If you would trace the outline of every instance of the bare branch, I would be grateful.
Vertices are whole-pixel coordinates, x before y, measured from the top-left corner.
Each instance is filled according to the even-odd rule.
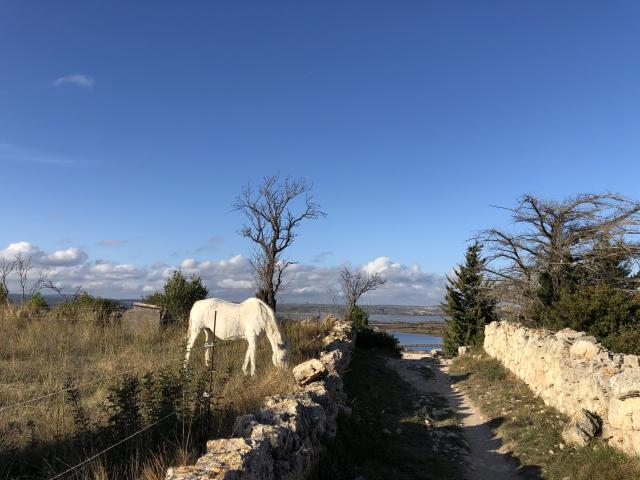
[[[367,292],[374,290],[383,285],[387,281],[378,273],[368,274],[362,270],[354,271],[345,266],[340,273],[340,281],[346,305],[347,318],[351,313],[360,297]]]
[[[256,191],[248,184],[236,199],[233,205],[234,210],[242,212],[247,218],[239,233],[253,242],[257,248],[250,262],[259,296],[275,309],[278,290],[282,287],[284,271],[294,262],[282,260],[282,254],[295,240],[299,226],[303,221],[320,218],[326,215],[314,200],[311,194],[312,185],[301,179],[286,178],[282,181],[278,175],[265,177],[260,187]]]
[[[483,232],[476,238],[485,244],[489,250],[487,270],[494,285],[498,284],[502,301],[518,307],[521,312],[533,305],[541,307],[541,300],[538,294],[542,279],[550,285],[552,297],[558,294],[571,270],[582,269],[595,279],[604,274],[601,270],[607,259],[616,260],[623,259],[636,262],[640,259],[640,244],[636,238],[640,233],[640,204],[616,194],[604,193],[600,194],[584,194],[559,202],[539,199],[532,195],[526,195],[520,198],[515,209],[506,208],[511,214],[513,222],[521,230],[513,232],[493,228]]]

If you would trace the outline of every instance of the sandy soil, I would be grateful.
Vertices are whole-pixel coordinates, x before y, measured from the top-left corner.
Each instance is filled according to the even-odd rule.
[[[470,448],[465,466],[465,476],[468,480],[483,479],[499,480],[524,478],[517,473],[517,462],[507,454],[500,453],[501,440],[494,437],[487,419],[483,417],[464,394],[454,385],[443,361],[428,357],[421,353],[409,352],[403,352],[403,359],[389,359],[389,365],[397,371],[402,378],[413,386],[418,391],[424,393],[434,392],[446,397],[457,412],[465,439],[468,443]],[[413,361],[417,365],[422,363],[430,367],[435,374],[432,379],[425,378],[414,366]]]

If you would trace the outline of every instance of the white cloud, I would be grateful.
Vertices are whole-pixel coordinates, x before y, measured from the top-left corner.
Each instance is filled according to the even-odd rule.
[[[62,77],[56,79],[51,83],[55,86],[61,86],[66,84],[70,84],[78,86],[89,89],[91,89],[95,83],[95,80],[91,77],[87,75],[83,74],[69,74]]]
[[[253,282],[248,259],[240,254],[224,259],[203,261],[187,258],[173,265],[162,263],[144,266],[106,261],[89,261],[85,251],[77,247],[47,253],[29,242],[17,242],[0,251],[0,257],[12,258],[18,253],[32,257],[33,266],[49,271],[49,277],[67,290],[72,290],[76,285],[80,285],[92,294],[121,298],[138,298],[160,289],[176,267],[188,274],[200,275],[208,287],[211,296],[237,301],[253,295]],[[379,272],[386,280],[385,286],[364,296],[361,302],[371,304],[433,305],[441,301],[444,294],[445,279],[443,275],[421,271],[420,265],[403,265],[386,257],[377,257],[359,268],[368,273]],[[332,293],[339,290],[339,272],[342,266],[324,266],[309,264],[294,264],[287,269],[286,282],[287,288],[281,293],[281,302],[332,302]]]
[[[363,271],[369,274],[380,273],[386,272],[391,269],[396,269],[401,268],[400,264],[396,263],[392,263],[388,257],[379,257],[368,263],[363,267]]]
[[[82,250],[75,247],[71,247],[65,250],[54,251],[49,255],[45,255],[36,259],[41,265],[64,266],[76,265],[85,262],[89,256]]]
[[[60,250],[47,254],[37,247],[28,242],[24,242],[11,243],[6,249],[0,251],[0,257],[9,260],[13,260],[18,254],[22,255],[25,259],[30,258],[31,262],[34,267],[57,266],[69,266],[81,264],[88,259],[86,252],[79,248],[71,247],[64,250]]]

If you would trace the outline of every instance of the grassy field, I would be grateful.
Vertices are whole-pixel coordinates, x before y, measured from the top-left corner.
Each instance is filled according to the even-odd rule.
[[[479,409],[492,421],[494,429],[504,442],[504,448],[512,452],[524,471],[540,472],[542,478],[557,480],[628,480],[640,478],[640,459],[630,457],[598,440],[585,447],[572,447],[564,444],[561,437],[561,431],[567,419],[555,409],[547,406],[533,394],[526,384],[507,371],[499,362],[484,355],[464,355],[455,359],[451,365],[450,372]]]
[[[279,370],[272,366],[270,348],[265,337],[259,342],[256,377],[246,377],[239,371],[247,347],[244,341],[218,342],[214,355],[213,394],[213,414],[206,415],[203,391],[209,387],[209,373],[204,364],[203,348],[194,350],[190,369],[185,373],[183,367],[183,328],[174,326],[133,335],[119,323],[101,325],[88,315],[72,315],[63,319],[49,311],[28,315],[4,308],[0,316],[0,478],[45,478],[52,477],[133,433],[145,429],[143,433],[109,451],[64,478],[164,478],[165,466],[187,462],[201,452],[205,439],[228,434],[235,414],[255,411],[265,396],[290,391],[294,384],[290,369]],[[329,325],[316,322],[291,322],[283,322],[284,335],[290,342],[290,366],[316,355]]]
[[[311,476],[312,480],[351,480],[360,476],[370,480],[454,479],[460,478],[459,463],[461,459],[441,450],[438,444],[440,435],[449,432],[457,432],[458,427],[454,418],[443,419],[436,427],[427,427],[425,412],[433,408],[443,408],[447,401],[437,395],[420,395],[401,379],[399,375],[385,364],[385,356],[381,352],[360,347],[355,350],[349,369],[345,376],[345,390],[350,400],[353,410],[351,415],[340,415],[337,438]]]

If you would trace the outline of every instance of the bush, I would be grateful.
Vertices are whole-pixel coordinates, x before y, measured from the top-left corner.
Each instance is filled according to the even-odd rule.
[[[368,327],[368,321],[369,317],[367,312],[362,308],[356,305],[351,310],[348,320],[352,322],[354,328],[359,329]]]
[[[640,334],[637,330],[637,326],[640,319],[640,294],[635,291],[627,291],[604,284],[590,286],[582,285],[574,291],[563,291],[558,299],[549,310],[547,320],[547,326],[555,330],[568,327],[578,331],[584,331],[594,336],[608,348],[616,352],[640,354]]]
[[[8,290],[4,285],[0,283],[0,307],[7,305],[9,302],[9,294]]]
[[[26,301],[25,306],[29,311],[35,311],[46,310],[49,308],[48,304],[40,292],[36,292]]]
[[[399,355],[400,348],[398,339],[392,335],[384,331],[366,327],[358,330],[356,338],[356,346],[360,348],[384,350],[391,352],[395,355]]]
[[[59,318],[94,321],[100,324],[106,324],[115,318],[122,309],[122,305],[115,300],[99,297],[93,297],[84,291],[70,302],[62,303],[56,306],[53,310],[54,315]]]
[[[169,323],[178,323],[187,324],[189,313],[194,303],[199,300],[207,298],[208,294],[208,290],[199,276],[191,275],[187,277],[180,271],[176,269],[164,285],[163,292],[157,292],[143,299],[145,302],[162,307],[164,320]]]

